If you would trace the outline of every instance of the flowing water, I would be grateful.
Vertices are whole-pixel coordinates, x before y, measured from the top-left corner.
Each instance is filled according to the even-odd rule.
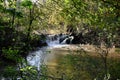
[[[29,55],[27,57],[28,64],[32,65],[33,66],[37,67],[38,70],[40,70],[40,66],[46,64],[44,65],[52,66],[56,66],[57,64],[58,58],[63,58],[60,56],[73,53],[77,53],[75,51],[81,50],[85,49],[83,50],[87,51],[91,52],[90,51],[94,52],[95,50],[96,49],[92,47],[94,46],[87,44],[89,45],[82,45],[78,44],[74,45],[76,44],[66,44],[67,39],[68,40],[70,40],[70,43],[72,43],[71,42],[73,38],[74,37],[66,35],[61,34],[57,35],[47,35],[47,39],[46,41],[48,45],[48,46],[40,48],[39,50],[29,53]]]
[[[68,38],[64,38],[66,39],[64,40],[60,43],[60,39],[65,37],[68,35],[60,35],[62,36],[56,35],[48,35],[47,38],[46,43],[47,41],[48,46],[40,48],[39,50],[29,53],[28,57],[27,55],[27,60],[29,65],[37,67],[38,70],[40,70],[40,66],[45,64],[46,65],[56,65],[55,59],[56,60],[59,54],[67,54],[70,52],[66,51],[62,51],[62,49],[72,46],[67,44],[66,45],[65,40]]]

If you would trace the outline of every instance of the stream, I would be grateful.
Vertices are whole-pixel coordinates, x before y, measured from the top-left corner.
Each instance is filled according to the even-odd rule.
[[[74,37],[63,34],[59,34],[57,35],[47,35],[47,37],[46,41],[48,45],[49,46],[47,46],[40,48],[36,51],[29,53],[29,55],[27,57],[27,61],[29,65],[37,67],[38,70],[40,70],[40,66],[42,65],[55,66],[57,65],[57,62],[58,58],[63,58],[60,56],[63,56],[67,54],[70,54],[72,52],[76,53],[74,52],[78,50],[83,50],[91,52],[92,50],[92,52],[95,51],[95,47],[94,49],[93,46],[88,44],[87,45],[81,44],[71,44],[71,42],[73,38]],[[70,44],[67,44],[68,41]]]
[[[69,39],[65,37],[68,35],[59,35],[61,36],[57,35],[48,35],[47,38],[46,43],[47,41],[48,46],[47,46],[40,48],[36,51],[29,53],[29,55],[27,57],[27,61],[29,65],[37,67],[38,70],[40,70],[40,66],[45,64],[46,65],[56,65],[56,62],[55,62],[59,54],[63,55],[64,54],[69,54],[69,51],[63,51],[62,49],[73,46],[69,44],[66,44],[66,40]],[[61,39],[64,38],[63,41],[62,40],[60,44],[60,39]]]

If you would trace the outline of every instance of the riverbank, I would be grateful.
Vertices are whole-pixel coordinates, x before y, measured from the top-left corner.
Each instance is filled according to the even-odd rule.
[[[62,51],[60,50],[65,51],[78,52],[82,50],[87,52],[92,53],[90,55],[96,56],[97,54],[95,53],[98,53],[98,50],[95,49],[97,48],[93,45],[88,45],[90,44],[84,45],[85,44],[81,45],[77,44],[79,45],[71,45],[59,48],[60,47],[56,48],[52,48],[55,50],[60,51]],[[120,52],[118,50],[120,49],[113,47],[111,48],[109,48],[109,52],[108,56],[111,57],[113,57],[120,58]],[[63,53],[63,55],[64,55],[64,54]]]

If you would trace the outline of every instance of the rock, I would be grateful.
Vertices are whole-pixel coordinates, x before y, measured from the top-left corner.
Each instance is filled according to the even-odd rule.
[[[40,48],[42,46],[47,46],[47,42],[43,40],[40,40],[39,43]]]
[[[59,43],[61,43],[67,38],[60,38],[59,41]]]
[[[66,41],[66,44],[70,44],[71,43],[71,39],[69,37]]]
[[[44,34],[41,34],[40,37],[39,44],[40,48],[42,46],[47,46],[46,37],[48,37]]]
[[[62,35],[64,34],[60,35],[59,43],[61,43],[67,38],[69,37],[66,35]]]

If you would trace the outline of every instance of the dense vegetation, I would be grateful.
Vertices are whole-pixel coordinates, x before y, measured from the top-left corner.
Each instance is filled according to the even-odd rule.
[[[120,46],[120,0],[48,0],[44,1],[44,0],[41,2],[40,0],[36,1],[26,0],[0,0],[0,65],[2,65],[0,71],[4,66],[8,65],[7,63],[9,62],[13,64],[20,63],[23,61],[22,58],[27,56],[27,55],[29,51],[34,49],[39,46],[46,45],[46,44],[39,41],[40,40],[46,40],[43,37],[35,34],[37,30],[40,33],[49,33],[48,29],[49,30],[52,30],[66,33],[66,34],[74,36],[74,39],[73,44],[83,43],[86,44],[86,43],[93,44],[97,46],[97,50],[99,48],[100,50],[99,44],[104,43],[106,50],[114,45],[119,48]],[[107,55],[102,55],[103,58],[106,62]],[[107,75],[107,69],[106,71],[105,75],[106,73]],[[106,54],[108,54],[107,51]],[[10,71],[9,68],[8,71]],[[16,75],[18,75],[17,72]],[[6,62],[5,64],[3,63]],[[105,66],[106,68],[106,63]]]

